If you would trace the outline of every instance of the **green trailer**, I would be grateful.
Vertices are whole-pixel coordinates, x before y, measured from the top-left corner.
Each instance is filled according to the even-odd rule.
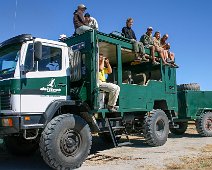
[[[203,136],[212,136],[212,91],[200,91],[200,87],[196,84],[183,84],[179,86],[178,95],[178,109],[179,107],[178,114],[178,119],[175,120],[176,124],[178,124],[179,128],[172,129],[172,127],[170,130],[172,133],[180,135],[184,133],[186,130],[188,125],[188,121],[195,121],[197,132]]]
[[[133,50],[133,45],[130,40],[116,34],[106,34],[94,30],[90,30],[80,35],[75,35],[60,42],[33,37],[32,35],[26,34],[20,35],[0,43],[0,135],[4,138],[4,142],[6,146],[11,153],[24,155],[33,153],[39,148],[44,161],[51,167],[55,169],[73,169],[79,167],[86,159],[90,151],[92,143],[92,133],[98,133],[101,138],[113,143],[115,147],[130,144],[128,135],[133,134],[143,135],[147,143],[151,146],[160,146],[166,143],[170,129],[172,133],[179,134],[183,134],[188,120],[196,120],[198,132],[204,136],[212,136],[211,123],[212,115],[211,92],[207,92],[195,91],[186,84],[187,89],[181,87],[177,90],[176,79],[176,68],[161,64],[153,65],[149,62],[134,62],[135,54]],[[99,89],[98,78],[99,80],[99,54],[102,53],[109,59],[114,72],[108,76],[107,81],[116,84],[120,87],[120,94],[117,103],[119,107],[118,112],[110,112],[107,108],[107,94]],[[120,140],[126,137],[124,143]],[[150,54],[149,48],[145,53]]]

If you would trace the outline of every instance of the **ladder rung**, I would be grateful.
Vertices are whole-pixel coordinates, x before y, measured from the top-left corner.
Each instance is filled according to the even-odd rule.
[[[125,129],[125,127],[123,126],[115,126],[111,128],[115,130],[120,129]]]
[[[116,120],[122,120],[122,117],[117,117],[113,118],[108,118],[109,121]]]
[[[121,136],[125,137],[123,136],[127,137],[130,136],[126,134],[122,134],[120,135],[115,135],[115,137],[123,137]]]
[[[124,143],[119,143],[118,146],[122,146],[131,145],[133,143],[129,142],[122,142]]]

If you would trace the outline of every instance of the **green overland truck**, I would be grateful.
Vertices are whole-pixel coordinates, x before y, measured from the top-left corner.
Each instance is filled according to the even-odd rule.
[[[134,63],[134,57],[133,46],[128,39],[114,34],[106,34],[95,31],[88,31],[83,34],[68,38],[62,42],[54,41],[32,37],[31,35],[27,34],[20,35],[0,43],[0,133],[8,150],[12,153],[26,155],[34,152],[39,148],[44,161],[51,167],[55,169],[71,169],[79,167],[86,159],[90,151],[92,143],[92,133],[97,133],[105,140],[113,142],[115,146],[120,146],[128,143],[121,143],[121,137],[125,135],[128,140],[128,134],[142,134],[150,146],[159,146],[165,144],[170,129],[172,133],[182,134],[186,131],[188,120],[196,120],[197,131],[204,136],[212,136],[212,92],[201,92],[194,84],[190,85],[180,85],[177,91],[176,78],[176,69],[169,66],[159,65],[153,66],[150,62],[140,63]],[[98,58],[100,52],[108,57],[113,68],[113,73],[108,76],[107,81],[114,83],[119,85],[121,90],[117,104],[119,107],[118,112],[114,113],[108,112],[106,105],[107,101],[107,94],[99,89],[98,84],[99,60]],[[150,52],[147,48],[145,53],[149,54]]]

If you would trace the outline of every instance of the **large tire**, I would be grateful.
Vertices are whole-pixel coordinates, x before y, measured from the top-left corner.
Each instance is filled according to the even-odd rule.
[[[196,83],[191,83],[189,84],[182,84],[177,86],[178,91],[188,90],[199,91],[200,89],[200,85]]]
[[[201,136],[208,137],[212,137],[212,112],[206,112],[204,113],[197,119],[195,123],[196,123],[196,127],[197,131]]]
[[[159,110],[154,110],[149,113],[151,114],[147,114],[145,117],[144,124],[144,128],[143,133],[147,143],[151,146],[160,146],[165,144],[167,140],[169,132],[169,125],[168,118],[164,111],[157,109]]]
[[[24,156],[28,156],[33,154],[39,148],[39,144],[38,139],[39,137],[35,139],[31,140],[27,140],[21,135],[17,136],[8,136],[4,137],[4,143],[9,153],[14,154],[12,155]]]
[[[92,142],[92,138],[90,129],[88,125],[85,120],[80,117],[76,115],[70,114],[63,114],[65,115],[60,115],[56,117],[49,122],[46,127],[42,133],[40,143],[40,151],[42,156],[44,160],[51,168],[56,169],[74,169],[80,167],[87,157],[90,152]]]
[[[188,125],[188,122],[177,122],[176,124],[180,125],[179,126],[179,128],[170,128],[171,133],[175,134],[176,135],[183,135],[187,129]]]

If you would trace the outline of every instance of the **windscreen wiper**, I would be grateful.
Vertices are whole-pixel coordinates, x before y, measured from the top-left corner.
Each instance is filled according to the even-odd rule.
[[[2,70],[0,70],[0,73],[2,73],[9,70],[15,68],[13,67],[9,67],[11,68],[6,68]]]

